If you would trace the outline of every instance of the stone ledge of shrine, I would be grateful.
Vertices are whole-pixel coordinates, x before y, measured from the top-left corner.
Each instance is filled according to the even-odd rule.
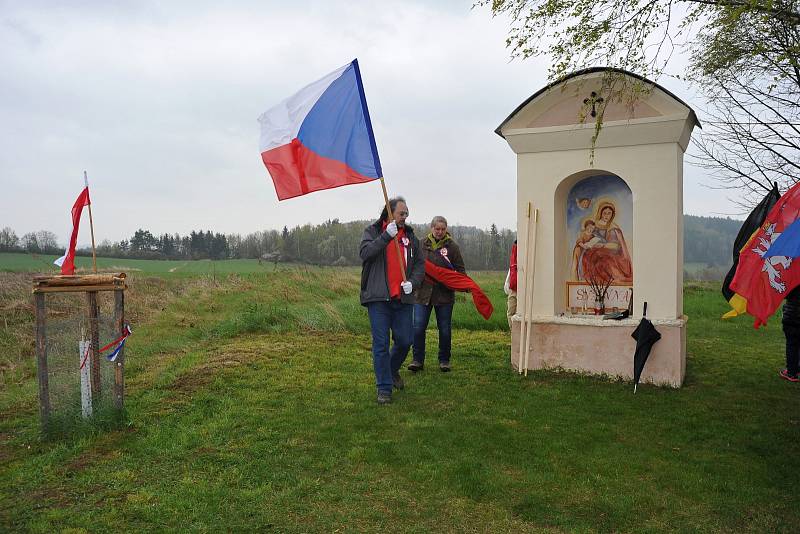
[[[532,324],[555,324],[606,327],[634,327],[638,325],[642,317],[635,317],[618,320],[610,319],[605,319],[601,316],[586,316],[566,315],[558,316],[534,316],[529,319]],[[684,315],[680,318],[675,319],[655,318],[648,319],[656,326],[679,327],[684,327],[688,321],[688,316]],[[518,322],[522,322],[523,318],[518,315],[513,315],[511,321]]]

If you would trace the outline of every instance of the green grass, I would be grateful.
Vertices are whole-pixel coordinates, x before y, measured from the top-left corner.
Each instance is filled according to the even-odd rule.
[[[800,417],[796,408],[800,387],[777,379],[784,345],[778,322],[755,332],[747,319],[720,322],[726,305],[712,287],[688,286],[685,295],[689,357],[685,387],[676,390],[642,386],[634,397],[630,383],[565,373],[535,372],[524,378],[510,370],[501,273],[477,275],[498,310],[490,322],[483,322],[468,302],[459,301],[454,319],[453,373],[430,370],[406,378],[407,386],[390,406],[375,406],[367,317],[357,301],[358,270],[296,269],[271,273],[222,276],[215,284],[196,284],[140,317],[127,353],[127,424],[113,431],[87,430],[45,441],[39,437],[35,382],[23,375],[0,392],[0,530],[133,531],[151,530],[308,532],[312,531],[497,532],[685,531],[796,532]],[[176,286],[141,278],[148,294],[171,295]]]
[[[260,262],[256,259],[224,260],[217,261],[205,260],[184,261],[174,260],[145,260],[97,257],[97,269],[107,271],[111,270],[129,273],[136,272],[152,274],[175,273],[179,275],[184,274],[217,274],[266,272],[275,270],[272,262]],[[19,253],[0,253],[0,271],[15,272],[37,272],[57,274],[58,268],[52,262],[60,256]],[[75,263],[77,271],[89,272],[92,267],[92,257],[76,257]]]

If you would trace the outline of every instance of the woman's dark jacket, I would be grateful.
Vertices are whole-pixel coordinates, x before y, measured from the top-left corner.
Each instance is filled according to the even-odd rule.
[[[425,238],[422,243],[422,247],[425,258],[440,267],[451,269],[461,273],[466,273],[464,262],[459,248],[449,235],[443,238],[444,243],[435,249],[429,237]],[[416,304],[435,306],[453,304],[455,300],[455,292],[442,284],[426,277],[423,284],[416,293]],[[442,249],[446,250],[448,262],[441,253]]]
[[[382,230],[382,221],[378,220],[364,230],[360,247],[360,257],[362,261],[361,287],[360,300],[362,305],[377,301],[388,302],[390,298],[386,268],[386,252],[396,254],[393,244],[387,251],[387,247],[392,239],[386,231]],[[412,282],[412,286],[415,290],[422,285],[424,274],[424,258],[420,252],[419,240],[415,236],[412,228],[407,225],[404,227],[406,236],[409,240],[409,249],[410,255],[407,259],[406,279]],[[401,301],[405,304],[414,304],[414,294],[406,294],[401,291]]]

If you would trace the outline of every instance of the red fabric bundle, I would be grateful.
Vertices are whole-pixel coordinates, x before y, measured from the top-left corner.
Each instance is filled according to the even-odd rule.
[[[455,291],[462,291],[471,292],[474,304],[478,312],[487,320],[490,318],[493,312],[493,307],[489,299],[478,285],[468,276],[462,273],[435,265],[430,261],[426,259],[425,266],[425,272],[427,276]]]
[[[390,298],[395,299],[400,299],[402,294],[401,283],[403,280],[403,273],[406,269],[406,237],[405,228],[400,227],[396,236],[387,245],[385,249],[386,259],[387,282],[390,293]],[[399,244],[401,253],[399,256],[392,242],[396,239]],[[383,221],[383,228],[384,232],[388,225],[388,221]]]

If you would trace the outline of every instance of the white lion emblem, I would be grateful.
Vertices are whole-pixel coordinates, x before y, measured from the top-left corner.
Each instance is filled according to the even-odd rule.
[[[776,268],[781,265],[784,271],[791,266],[792,258],[785,256],[774,256],[766,258],[764,256],[769,248],[781,234],[775,232],[776,223],[772,223],[767,229],[765,233],[765,237],[758,237],[759,244],[750,250],[765,259],[762,268],[762,272],[767,272],[769,280],[770,286],[780,293],[785,292],[786,287],[785,283],[781,281],[780,276],[781,272]]]

